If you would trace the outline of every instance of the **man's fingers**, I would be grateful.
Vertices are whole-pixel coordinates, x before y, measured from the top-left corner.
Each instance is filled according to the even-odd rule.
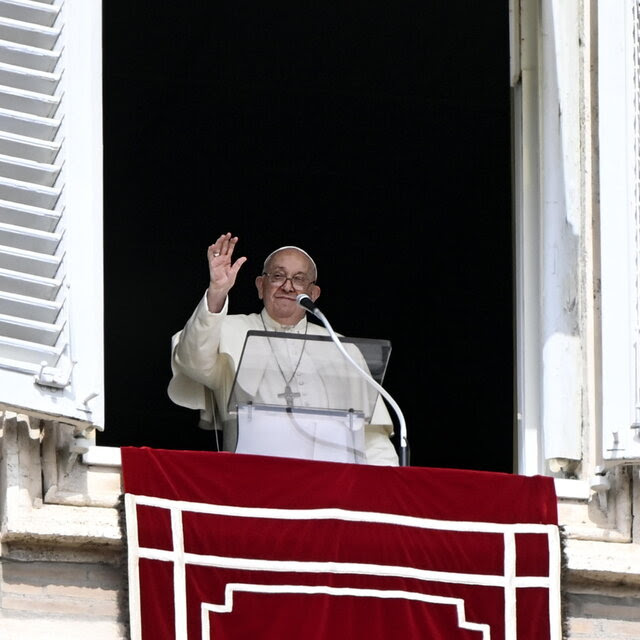
[[[232,236],[228,233],[221,237],[221,244],[219,250],[221,254],[229,257],[230,258],[237,242],[239,238]]]
[[[208,261],[210,268],[210,277],[212,282],[215,281],[221,283],[225,281],[234,282],[238,272],[247,259],[246,257],[238,258],[235,263],[231,263],[232,253],[239,238],[227,233],[220,236],[215,243],[209,246],[207,250]]]
[[[215,243],[208,248],[208,256],[210,260],[220,256],[224,256],[230,259],[239,237],[233,236],[229,232],[222,235],[217,239]]]
[[[235,277],[240,269],[247,260],[247,258],[245,257],[241,257],[236,260],[236,262],[232,265],[231,269],[235,279]]]

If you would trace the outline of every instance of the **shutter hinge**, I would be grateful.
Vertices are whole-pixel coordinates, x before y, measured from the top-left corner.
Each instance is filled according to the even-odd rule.
[[[607,494],[611,488],[611,484],[608,477],[608,470],[599,466],[595,468],[595,472],[590,481],[590,487],[595,493],[597,495],[599,506],[602,512],[607,513]]]
[[[613,445],[611,448],[607,448],[606,451],[614,456],[618,454],[618,452],[625,452],[625,447],[620,447],[619,433],[616,431],[611,433],[613,440]]]
[[[35,383],[41,386],[57,389],[63,389],[70,385],[72,372],[76,362],[71,362],[66,372],[60,370],[54,367],[47,366],[46,362],[43,361],[38,372],[34,377]]]

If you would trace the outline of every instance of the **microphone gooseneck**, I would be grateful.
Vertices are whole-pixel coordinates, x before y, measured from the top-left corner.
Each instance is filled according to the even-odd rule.
[[[296,296],[296,300],[297,304],[317,317],[323,324],[329,333],[330,336],[342,354],[359,373],[364,377],[366,381],[378,391],[389,403],[394,410],[398,418],[400,429],[400,447],[399,458],[400,466],[409,466],[409,458],[407,434],[406,422],[402,411],[397,403],[385,389],[366,371],[359,366],[347,352],[325,316],[320,310],[312,299],[307,294],[301,293]]]

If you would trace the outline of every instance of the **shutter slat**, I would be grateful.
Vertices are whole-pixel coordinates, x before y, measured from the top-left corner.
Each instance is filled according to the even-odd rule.
[[[48,346],[54,346],[63,328],[63,324],[53,324],[11,316],[0,314],[0,334],[7,337]]]
[[[17,20],[50,27],[54,24],[59,12],[59,7],[30,0],[0,0],[0,16]]]
[[[60,148],[60,143],[53,141],[40,140],[38,139],[5,132],[0,130],[0,154],[15,156],[38,162],[53,164]]]
[[[60,101],[59,96],[50,96],[33,92],[0,85],[0,108],[45,117],[53,117],[57,111]]]
[[[36,365],[32,370],[33,374],[39,369],[39,365],[43,362],[50,366],[56,366],[62,352],[62,348],[49,346],[22,340],[14,339],[8,337],[0,336],[0,352],[2,356],[0,359],[0,364],[11,369],[18,370],[23,363],[30,363]]]
[[[55,323],[63,303],[55,301],[43,300],[32,297],[0,291],[0,315],[15,316],[50,324]]]
[[[55,278],[63,256],[59,255],[54,256],[28,251],[13,247],[0,245],[0,269],[5,269],[48,278]]]
[[[60,74],[34,70],[20,66],[16,66],[0,62],[0,84],[30,91],[49,95],[53,95],[55,92],[60,80]]]
[[[30,229],[25,227],[0,223],[0,245],[8,246],[38,253],[54,254],[62,237],[61,233],[55,233]]]
[[[60,57],[60,52],[43,49],[6,41],[0,40],[0,62],[15,66],[22,67],[47,72],[54,72]]]
[[[0,39],[45,49],[53,49],[54,46],[60,34],[60,29],[53,27],[48,27],[36,25],[3,17],[0,17]]]
[[[12,133],[23,136],[49,141],[53,140],[60,125],[60,120],[52,118],[46,118],[34,115],[4,109],[0,109],[0,129],[6,132]]]
[[[0,199],[4,199],[49,209],[53,209],[60,194],[61,189],[36,185],[26,182],[0,177]]]
[[[55,300],[62,284],[62,280],[29,274],[0,268],[0,290],[9,293],[17,293],[45,300]]]
[[[46,231],[54,231],[63,212],[59,210],[50,210],[17,203],[4,200],[0,200],[0,222]]]
[[[54,185],[61,169],[59,166],[42,163],[38,163],[0,154],[0,176],[50,187]]]

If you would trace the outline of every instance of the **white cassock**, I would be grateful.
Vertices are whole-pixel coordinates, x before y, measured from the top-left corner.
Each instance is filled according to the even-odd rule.
[[[367,419],[364,431],[364,446],[367,464],[398,465],[397,455],[389,438],[392,433],[392,422],[385,405],[372,387],[363,383],[343,357],[325,357],[327,344],[309,340],[267,340],[260,338],[257,344],[261,366],[249,367],[241,385],[249,398],[256,403],[285,406],[293,404],[296,408],[329,409],[362,409]],[[176,404],[201,411],[201,428],[224,428],[224,450],[235,451],[237,439],[237,418],[229,412],[228,403],[248,330],[285,332],[327,336],[326,328],[307,322],[306,317],[293,327],[282,326],[269,317],[264,309],[262,314],[227,315],[227,303],[221,313],[209,313],[205,295],[182,331],[172,337],[172,366],[173,376],[168,389],[169,398]],[[353,347],[352,353],[362,359],[360,352]],[[243,372],[247,362],[243,359]]]

